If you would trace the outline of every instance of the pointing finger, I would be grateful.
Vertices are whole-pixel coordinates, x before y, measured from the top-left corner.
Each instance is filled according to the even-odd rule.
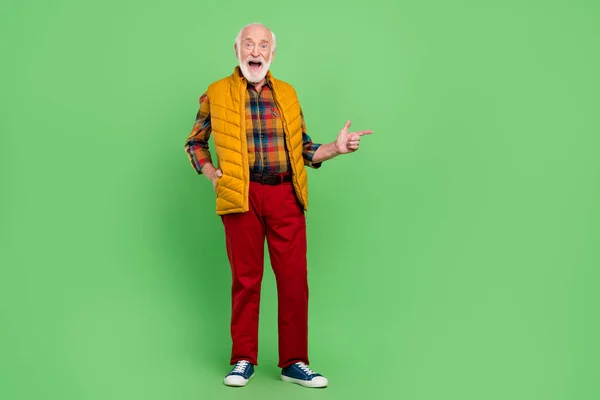
[[[363,131],[352,132],[358,134],[360,136],[371,134],[372,134],[372,130],[361,130]]]

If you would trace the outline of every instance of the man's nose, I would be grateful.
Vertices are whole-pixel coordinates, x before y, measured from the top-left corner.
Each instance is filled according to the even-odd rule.
[[[260,53],[258,47],[254,46],[251,51],[251,55],[254,57],[259,57],[260,55]]]

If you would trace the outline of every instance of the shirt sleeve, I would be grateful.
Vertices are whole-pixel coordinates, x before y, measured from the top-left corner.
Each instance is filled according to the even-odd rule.
[[[304,164],[309,167],[317,169],[321,167],[322,162],[317,163],[313,163],[312,161],[314,154],[321,145],[322,144],[314,143],[310,137],[306,132],[306,126],[302,110],[301,113],[302,132],[303,140],[303,154]]]
[[[199,175],[202,168],[207,162],[212,162],[208,141],[211,133],[210,107],[208,98],[206,92],[199,98],[199,110],[197,114],[193,128],[185,143],[184,148],[193,167]]]

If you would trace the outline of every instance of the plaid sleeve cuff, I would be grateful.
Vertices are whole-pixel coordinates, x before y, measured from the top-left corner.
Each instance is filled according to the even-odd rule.
[[[317,150],[322,144],[313,143],[310,139],[304,146],[303,153],[304,164],[309,167],[316,169],[320,168],[323,162],[313,163],[312,159],[314,155]]]
[[[202,174],[201,170],[204,165],[208,162],[212,163],[211,155],[208,150],[203,148],[199,145],[193,145],[188,148],[188,153],[190,161],[192,165],[198,174]]]

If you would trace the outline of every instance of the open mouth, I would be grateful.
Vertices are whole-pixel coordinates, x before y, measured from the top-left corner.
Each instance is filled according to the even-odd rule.
[[[258,61],[249,61],[248,64],[250,68],[259,69],[262,67],[262,62]]]

